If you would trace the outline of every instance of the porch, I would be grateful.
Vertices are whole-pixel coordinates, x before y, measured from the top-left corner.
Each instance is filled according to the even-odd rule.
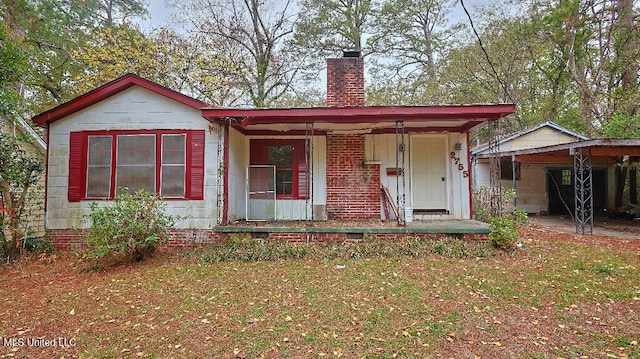
[[[232,224],[213,227],[214,232],[228,234],[249,234],[251,238],[260,239],[296,241],[315,241],[320,242],[336,240],[340,241],[361,240],[374,236],[379,239],[400,239],[406,237],[435,238],[440,237],[454,237],[462,239],[473,239],[486,237],[490,231],[490,224],[470,219],[460,220],[425,220],[406,223],[406,226],[399,226],[394,222],[372,221],[319,221],[310,223],[303,221],[239,222]]]

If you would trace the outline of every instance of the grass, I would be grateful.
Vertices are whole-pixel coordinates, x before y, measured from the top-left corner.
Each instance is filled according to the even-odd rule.
[[[0,337],[75,338],[74,347],[0,347],[0,357],[161,358],[178,357],[255,358],[325,358],[329,357],[418,358],[439,356],[515,358],[600,357],[639,357],[640,323],[640,258],[637,252],[617,251],[568,242],[544,242],[540,240],[511,255],[474,256],[465,254],[450,255],[451,250],[437,243],[439,253],[402,249],[411,255],[378,255],[349,247],[327,259],[315,258],[253,261],[247,260],[220,260],[208,249],[166,254],[149,262],[97,273],[83,273],[77,259],[62,256],[50,264],[42,260],[29,260],[0,272]]]

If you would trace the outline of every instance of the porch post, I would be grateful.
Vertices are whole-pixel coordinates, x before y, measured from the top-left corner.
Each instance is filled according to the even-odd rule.
[[[396,121],[396,169],[400,168],[401,175],[396,177],[396,192],[398,212],[398,216],[397,220],[399,226],[406,226],[405,209],[405,152],[405,136],[404,121]]]
[[[576,148],[574,151],[574,174],[575,182],[574,186],[575,202],[575,211],[576,233],[584,234],[586,233],[593,234],[593,191],[592,174],[591,149],[587,148],[585,153],[585,148]]]
[[[512,179],[514,194],[513,205],[514,203],[514,210],[518,209],[517,208],[517,165],[515,157],[515,155],[511,155],[512,171]]]
[[[305,125],[305,156],[306,178],[307,185],[306,208],[306,220],[312,222],[314,221],[314,199],[313,180],[314,146],[314,127],[312,122],[307,122]]]

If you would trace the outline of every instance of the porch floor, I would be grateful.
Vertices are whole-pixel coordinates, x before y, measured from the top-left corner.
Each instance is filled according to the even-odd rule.
[[[396,222],[370,221],[329,221],[316,221],[308,223],[304,221],[243,222],[214,227],[213,231],[224,233],[335,233],[388,234],[450,234],[454,235],[475,234],[488,234],[490,230],[490,224],[474,220],[420,220],[407,223],[406,227],[399,227]]]

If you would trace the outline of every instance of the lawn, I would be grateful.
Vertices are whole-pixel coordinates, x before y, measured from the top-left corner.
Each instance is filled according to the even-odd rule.
[[[320,358],[426,358],[640,358],[640,241],[562,234],[531,225],[521,229],[522,248],[512,255],[498,254],[483,258],[450,258],[435,254],[351,259],[205,263],[199,260],[198,251],[161,253],[150,261],[101,272],[85,272],[86,264],[70,254],[32,258],[0,269],[0,358]]]

